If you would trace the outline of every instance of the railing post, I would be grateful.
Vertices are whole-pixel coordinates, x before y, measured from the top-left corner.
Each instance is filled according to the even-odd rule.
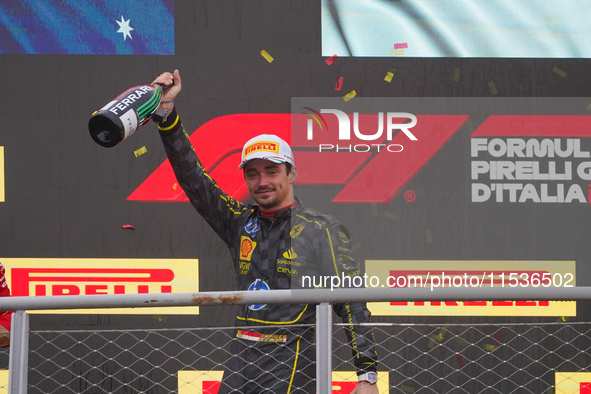
[[[332,306],[328,303],[321,303],[316,306],[316,390],[317,394],[330,394],[332,391]]]
[[[28,370],[29,327],[29,316],[24,310],[19,310],[14,313],[12,317],[11,330],[11,340],[9,356],[9,394],[27,394]]]

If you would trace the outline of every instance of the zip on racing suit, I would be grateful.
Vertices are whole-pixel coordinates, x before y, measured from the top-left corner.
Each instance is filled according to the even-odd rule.
[[[262,215],[257,204],[244,204],[225,194],[207,173],[199,160],[174,108],[167,120],[158,127],[166,152],[178,180],[193,206],[228,246],[233,260],[238,290],[302,289],[302,275],[314,278],[345,275],[351,277],[360,275],[359,266],[351,256],[351,242],[347,229],[335,218],[305,207],[298,198],[296,206],[276,211],[274,219]],[[314,392],[314,358],[313,337],[306,328],[289,326],[315,323],[315,304],[270,304],[241,306],[235,324],[240,327],[257,326],[256,333],[249,330],[238,330],[238,343],[231,352],[240,358],[230,360],[225,373],[220,392],[227,392],[248,384],[269,389],[273,392]],[[354,363],[359,373],[376,370],[377,357],[371,328],[356,324],[370,322],[370,314],[364,303],[341,303],[334,305],[334,310],[348,326],[347,335],[352,348]],[[243,353],[248,339],[260,342],[259,355],[250,360]],[[259,358],[260,354],[274,352],[279,344],[290,347],[286,352],[296,353],[295,359],[286,355]],[[271,373],[270,381],[264,381],[262,375],[274,369],[283,356],[290,360]],[[311,359],[306,365],[301,366],[304,357]],[[298,352],[303,352],[298,366]],[[309,346],[300,343],[302,336]],[[303,374],[297,375],[299,370],[306,370]],[[244,378],[244,374],[255,375]]]

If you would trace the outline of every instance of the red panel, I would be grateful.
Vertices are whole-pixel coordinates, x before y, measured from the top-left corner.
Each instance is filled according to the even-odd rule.
[[[298,168],[298,176],[295,184],[344,184],[351,179],[357,170],[371,157],[371,153],[367,152],[323,152],[299,151],[294,153],[294,158]]]
[[[350,394],[358,384],[357,382],[343,381],[333,381],[333,384],[332,382],[333,387],[332,394]],[[335,391],[334,387],[340,387],[340,389],[336,390]]]
[[[220,382],[218,381],[204,381],[203,380],[202,385],[203,394],[217,394],[219,390],[220,386]]]
[[[405,134],[400,132],[392,139],[391,144],[399,144],[404,147],[403,151],[398,153],[389,152],[384,148],[357,174],[332,201],[339,202],[366,202],[381,203],[388,202],[433,156],[461,126],[467,119],[468,115],[417,115],[417,126],[412,128],[412,133],[417,137],[418,141],[411,141]]]

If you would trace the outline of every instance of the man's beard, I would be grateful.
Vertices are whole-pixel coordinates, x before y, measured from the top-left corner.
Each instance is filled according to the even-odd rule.
[[[260,207],[265,208],[271,208],[275,207],[278,203],[279,202],[279,198],[277,194],[275,193],[274,195],[267,197],[263,197],[257,196],[259,195],[255,193],[253,197],[255,201],[259,204]],[[276,192],[276,189],[264,189],[260,190],[256,190],[259,191],[265,191]]]
[[[273,199],[267,200],[263,202],[262,201],[258,201],[259,206],[263,208],[275,208],[277,204],[278,199],[275,196]]]

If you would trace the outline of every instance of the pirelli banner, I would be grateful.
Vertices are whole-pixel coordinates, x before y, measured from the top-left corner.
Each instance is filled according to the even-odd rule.
[[[367,287],[422,288],[430,289],[436,295],[440,288],[471,288],[476,296],[479,289],[492,287],[501,288],[523,288],[574,287],[576,282],[576,266],[574,261],[420,261],[368,260],[366,264],[366,282]],[[448,301],[368,303],[368,307],[374,316],[541,316],[576,317],[576,301],[550,301],[546,300],[528,301],[511,300],[497,301],[480,301]]]
[[[80,258],[2,258],[6,267],[7,279],[13,296],[62,296],[77,295],[194,292],[199,291],[198,259],[102,259]],[[31,311],[37,313],[99,314],[103,313],[114,314],[199,314],[199,307],[170,307],[168,308],[146,308],[88,309],[52,310]]]

